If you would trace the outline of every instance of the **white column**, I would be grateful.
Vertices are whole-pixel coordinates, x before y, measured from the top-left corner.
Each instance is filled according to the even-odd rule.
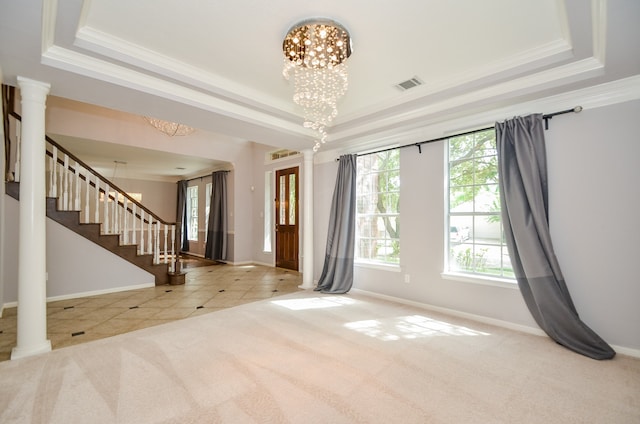
[[[19,212],[18,304],[17,317],[17,345],[12,351],[11,360],[50,351],[51,344],[47,337],[46,302],[46,227],[45,178],[45,101],[50,88],[49,84],[18,77],[18,83],[21,90],[22,120],[21,172]]]
[[[310,289],[314,288],[313,277],[313,191],[313,151],[310,149],[303,151],[304,159],[304,189],[303,194],[304,198],[303,233],[303,282],[300,288],[305,289]]]
[[[4,147],[0,149],[0,291],[0,304],[4,304],[4,289],[5,285],[4,278],[4,272],[5,239],[5,183],[7,176],[7,171],[5,168],[5,150]],[[3,143],[5,139],[4,129],[4,125],[0,125],[0,139]],[[0,83],[4,83],[2,69],[0,66]],[[2,103],[0,101],[0,115],[4,116]]]

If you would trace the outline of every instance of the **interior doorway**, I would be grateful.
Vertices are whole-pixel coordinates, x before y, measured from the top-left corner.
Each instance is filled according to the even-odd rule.
[[[276,243],[276,266],[279,267],[298,271],[299,267],[298,250],[299,252],[299,209],[298,205],[299,193],[299,167],[285,169],[276,171],[276,196],[275,201],[276,223],[275,227]]]

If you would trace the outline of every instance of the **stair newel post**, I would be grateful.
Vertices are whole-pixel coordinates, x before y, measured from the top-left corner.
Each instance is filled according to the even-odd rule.
[[[57,161],[58,151],[57,146],[53,146],[52,151],[52,155],[50,163],[51,165],[50,191],[50,197],[55,198],[57,197]]]
[[[140,241],[140,254],[143,255],[145,254],[145,239],[144,235],[145,225],[144,226],[145,220],[145,211],[141,208],[140,215],[141,228]]]
[[[137,243],[136,231],[137,211],[137,204],[133,202],[132,209],[132,244],[136,245]]]
[[[61,210],[68,210],[68,183],[69,185],[68,171],[67,173],[69,160],[68,155],[65,154],[64,156],[62,172],[62,205]]]
[[[109,194],[110,188],[108,182],[105,186],[105,190],[103,198],[104,216],[104,220],[103,225],[105,234],[109,234],[110,230],[109,223]]]
[[[127,197],[124,197],[123,204],[123,242],[125,245],[129,244],[128,223],[128,201]]]
[[[164,264],[167,264],[168,262],[168,226],[166,223],[164,226]]]
[[[79,168],[80,166],[76,160],[74,171],[75,181],[74,209],[73,210],[79,211],[80,209],[80,179]]]
[[[100,223],[99,211],[100,209],[99,205],[100,193],[100,181],[98,177],[99,176],[95,176],[95,182],[94,180],[95,190],[95,209],[94,213],[95,223]]]

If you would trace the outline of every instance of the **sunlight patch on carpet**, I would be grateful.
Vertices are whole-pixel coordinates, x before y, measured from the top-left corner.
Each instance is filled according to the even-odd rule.
[[[410,316],[398,317],[386,319],[378,319],[357,321],[345,324],[346,328],[356,331],[371,337],[386,341],[390,341],[404,339],[413,339],[421,337],[450,336],[487,336],[491,334],[479,331],[418,315],[412,315]]]

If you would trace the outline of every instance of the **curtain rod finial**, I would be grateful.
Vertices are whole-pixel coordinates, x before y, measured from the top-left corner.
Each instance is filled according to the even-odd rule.
[[[581,106],[577,106],[572,110],[576,113],[578,113],[582,111],[583,109],[583,107]]]

